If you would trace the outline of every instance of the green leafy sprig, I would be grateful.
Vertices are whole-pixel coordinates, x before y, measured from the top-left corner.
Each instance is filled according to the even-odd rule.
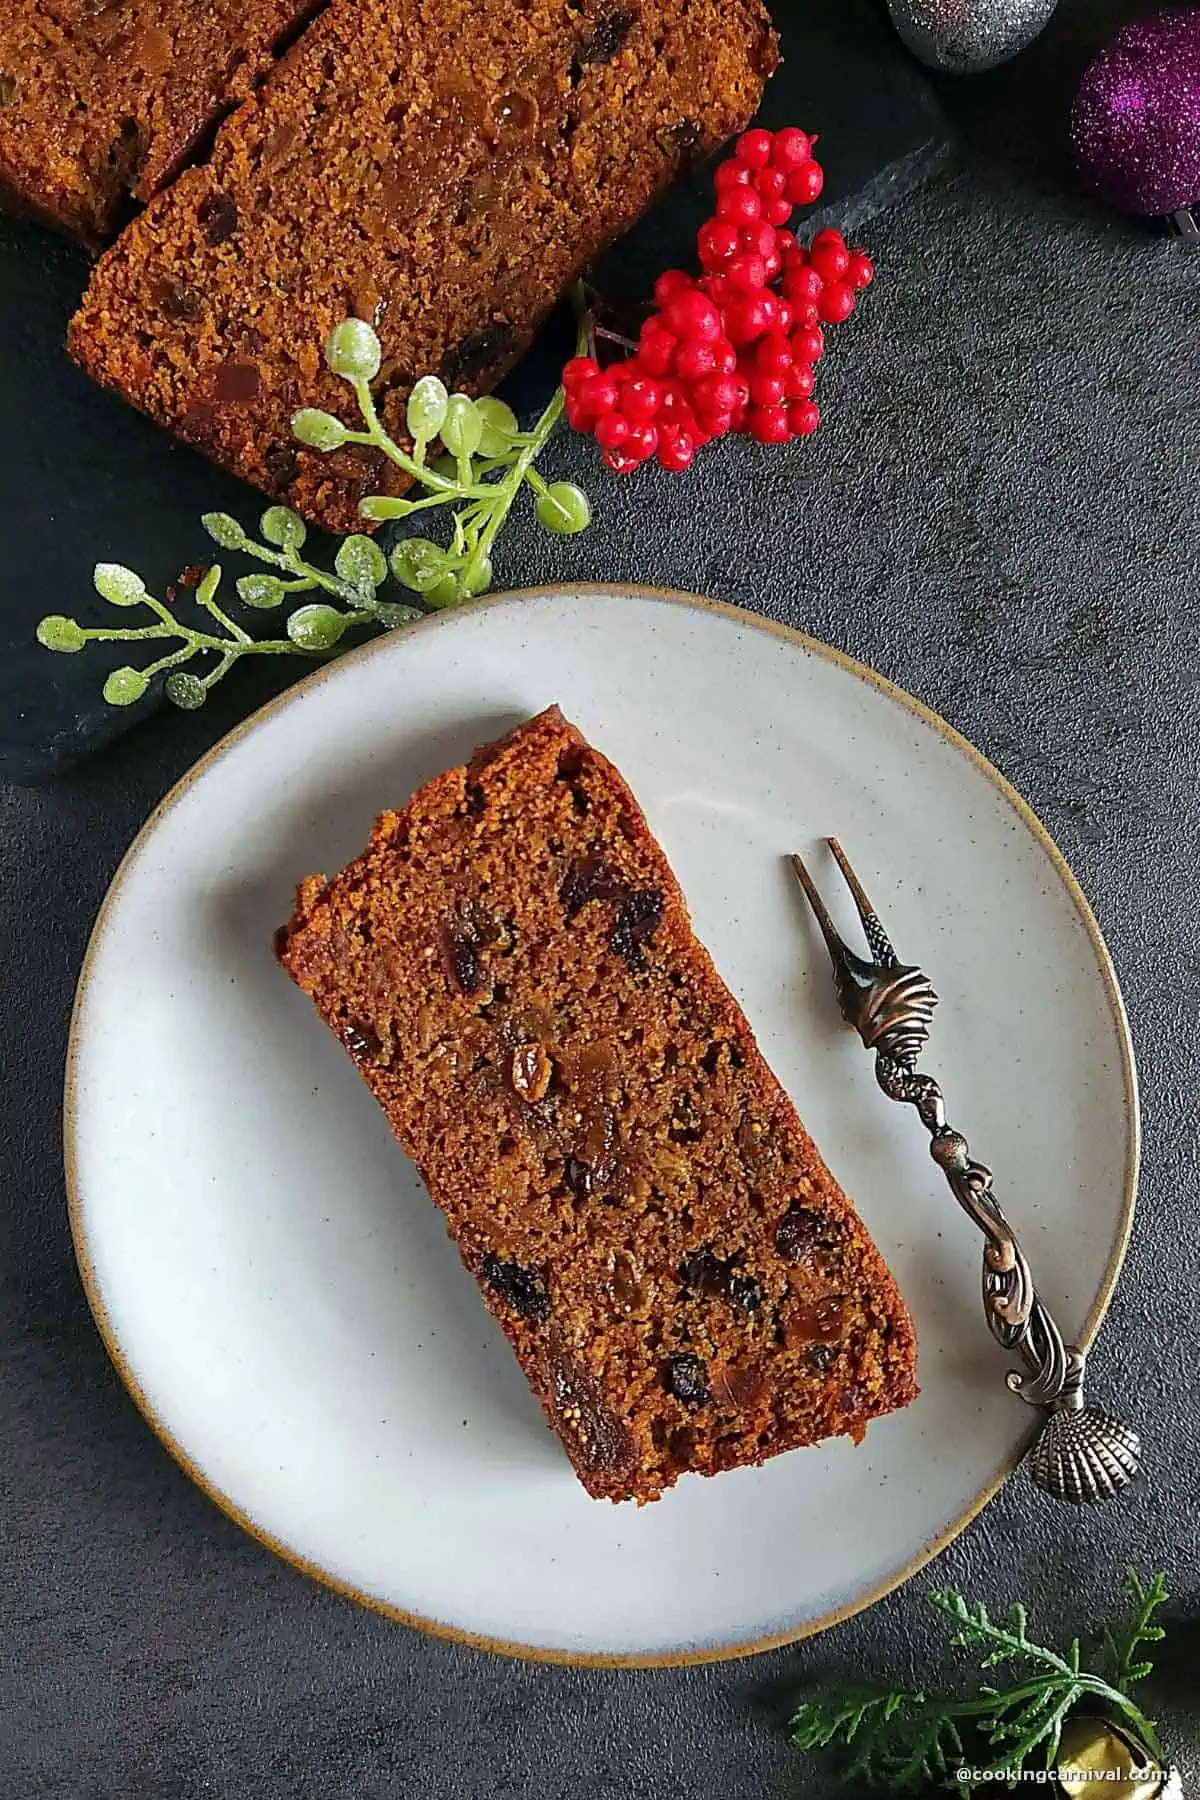
[[[1063,1655],[1030,1639],[1025,1607],[1016,1604],[1004,1621],[993,1620],[982,1603],[971,1604],[951,1589],[932,1593],[930,1603],[953,1623],[952,1645],[979,1653],[980,1673],[1005,1666],[1008,1686],[982,1682],[973,1696],[943,1700],[920,1691],[843,1689],[802,1703],[791,1720],[791,1740],[806,1751],[842,1744],[854,1752],[846,1776],[866,1786],[904,1794],[934,1782],[962,1795],[992,1787],[1003,1773],[1017,1774],[1037,1755],[1047,1769],[1054,1767],[1065,1721],[1082,1703],[1125,1723],[1153,1756],[1162,1756],[1154,1726],[1127,1691],[1152,1671],[1143,1650],[1164,1635],[1154,1616],[1168,1597],[1161,1574],[1145,1581],[1131,1568],[1125,1577],[1127,1615],[1104,1631],[1092,1671],[1084,1667],[1078,1638]]]
[[[289,605],[296,595],[321,593],[287,612],[283,636],[256,639],[217,604],[221,565],[208,567],[194,592],[198,623],[190,623],[175,610],[175,594],[153,595],[134,571],[114,562],[96,565],[93,584],[102,599],[119,608],[143,608],[154,616],[147,624],[91,627],[63,615],[44,616],[37,628],[37,640],[50,651],[76,654],[93,641],[172,646],[154,661],[112,670],[103,686],[104,699],[116,706],[139,701],[159,675],[168,698],[185,710],[201,706],[212,688],[245,655],[330,655],[349,632],[392,628],[485,592],[492,583],[492,548],[518,496],[527,487],[534,495],[534,517],[551,534],[576,534],[590,524],[590,505],[583,491],[570,482],[546,483],[534,465],[564,410],[559,387],[530,431],[524,433],[511,409],[499,398],[450,393],[437,375],[417,381],[408,398],[405,423],[413,448],[398,445],[381,422],[370,385],[380,370],[381,346],[370,324],[349,318],[335,328],[324,347],[327,366],[353,389],[364,428],[355,430],[331,413],[305,408],[292,419],[298,441],[325,453],[349,444],[374,446],[423,492],[416,498],[375,495],[360,502],[361,515],[374,522],[405,520],[427,510],[450,507],[448,543],[416,535],[401,538],[388,555],[365,533],[342,539],[331,572],[301,557],[307,534],[303,520],[287,506],[270,506],[259,520],[260,543],[227,513],[206,513],[200,523],[219,548],[251,557],[274,571],[242,575],[235,583],[236,596],[248,609],[269,610]],[[417,597],[419,605],[386,597],[389,578]]]

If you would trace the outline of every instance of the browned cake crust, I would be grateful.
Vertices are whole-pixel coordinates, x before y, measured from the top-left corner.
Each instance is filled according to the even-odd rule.
[[[7,202],[66,229],[96,249],[113,233],[131,198],[147,199],[162,187],[223,114],[247,95],[270,63],[276,45],[303,23],[323,0],[22,0],[2,0],[0,7],[0,188]]]
[[[422,789],[402,812],[382,814],[364,854],[335,878],[306,880],[278,947],[280,960],[345,1045],[415,1163],[585,1487],[597,1498],[652,1500],[688,1470],[711,1474],[839,1433],[860,1439],[868,1422],[916,1396],[914,1327],[890,1274],[757,1048],[746,1019],[693,934],[680,888],[624,779],[554,708]]]
[[[716,148],[753,115],[777,53],[761,0],[435,0],[333,0],[248,103],[223,125],[206,166],[190,169],[131,226],[100,263],[68,338],[71,353],[89,373],[241,477],[335,530],[359,529],[358,502],[365,493],[401,491],[398,473],[373,450],[348,447],[327,456],[296,446],[289,421],[303,405],[353,413],[346,387],[324,371],[320,349],[331,328],[348,314],[372,321],[385,349],[376,396],[386,423],[399,433],[407,388],[418,375],[440,371],[452,387],[483,393],[523,353],[541,316],[601,248],[631,224],[687,158]]]

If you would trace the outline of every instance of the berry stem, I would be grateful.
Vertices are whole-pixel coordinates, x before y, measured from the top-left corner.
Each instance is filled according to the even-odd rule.
[[[632,354],[637,352],[638,346],[635,341],[606,327],[596,324],[593,329],[593,336],[595,341],[601,341],[610,342],[619,346]]]

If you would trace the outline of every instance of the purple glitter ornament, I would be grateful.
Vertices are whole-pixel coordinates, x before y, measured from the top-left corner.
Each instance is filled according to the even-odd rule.
[[[1085,72],[1072,111],[1070,141],[1085,179],[1110,203],[1129,213],[1154,216],[1180,215],[1200,205],[1200,11],[1167,11],[1134,21],[1122,29]]]

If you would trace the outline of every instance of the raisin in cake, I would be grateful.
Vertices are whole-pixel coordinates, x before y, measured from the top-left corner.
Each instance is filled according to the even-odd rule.
[[[417,376],[439,371],[451,387],[482,393],[524,352],[541,317],[604,245],[628,227],[688,158],[715,149],[753,116],[777,52],[761,0],[448,0],[333,0],[246,104],[224,123],[205,166],[189,169],[125,231],[101,262],[69,333],[70,352],[89,373],[238,475],[334,530],[355,530],[363,494],[401,491],[404,479],[374,449],[348,446],[327,456],[296,445],[290,419],[304,405],[354,413],[346,387],[324,371],[320,348],[333,326],[349,314],[374,323],[385,355],[375,394],[386,424],[400,434],[407,390]]]
[[[364,854],[333,879],[306,880],[277,948],[281,962],[344,1044],[410,1154],[589,1494],[651,1501],[687,1471],[712,1474],[840,1433],[860,1440],[868,1422],[916,1396],[913,1325],[889,1272],[757,1048],[746,1019],[693,934],[681,891],[629,788],[615,769],[553,708],[422,789],[401,812],[382,815]]]
[[[227,110],[247,95],[272,60],[275,47],[313,12],[320,0],[4,0],[0,10],[0,192],[9,203],[64,228],[95,248],[113,234],[132,199],[145,200],[161,189]]]

